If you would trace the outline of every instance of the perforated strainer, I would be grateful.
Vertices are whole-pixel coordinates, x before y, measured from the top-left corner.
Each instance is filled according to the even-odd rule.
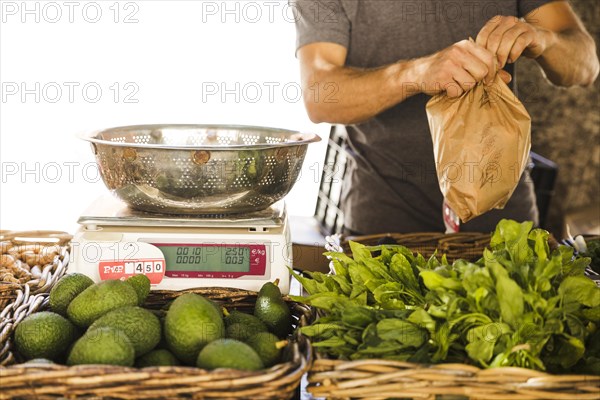
[[[309,143],[321,141],[317,135],[279,129],[245,126],[201,125],[144,125],[114,128],[93,133],[82,137],[91,143],[104,182],[111,191],[131,207],[143,211],[174,214],[241,213],[265,209],[286,195],[296,183]]]

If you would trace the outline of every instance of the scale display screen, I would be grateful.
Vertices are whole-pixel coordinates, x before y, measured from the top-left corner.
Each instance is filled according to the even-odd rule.
[[[236,278],[247,275],[264,275],[266,263],[266,250],[265,245],[195,244],[176,244],[152,243],[163,253],[166,265],[165,276],[187,278]]]
[[[165,256],[167,270],[192,271],[199,271],[242,272],[248,272],[250,268],[250,252],[248,247],[212,246],[214,247],[188,246],[158,246]]]

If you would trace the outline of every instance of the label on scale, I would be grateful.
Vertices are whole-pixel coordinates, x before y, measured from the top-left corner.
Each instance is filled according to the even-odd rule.
[[[82,250],[84,256],[90,258],[90,262],[94,261],[98,269],[98,274],[101,280],[113,280],[118,279],[122,280],[132,276],[142,274],[148,277],[152,285],[159,284],[165,276],[166,264],[164,256],[160,250],[150,244],[141,242],[126,241],[109,242],[111,241],[101,242],[99,241],[87,243],[88,251]]]
[[[128,259],[130,260],[107,261],[99,261],[99,274],[101,280],[124,279],[128,278],[132,276],[141,274],[146,275],[149,279],[151,284],[157,284],[161,282],[165,274],[165,259]]]

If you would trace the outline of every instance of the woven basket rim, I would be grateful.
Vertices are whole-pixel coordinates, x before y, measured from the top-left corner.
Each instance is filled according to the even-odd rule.
[[[533,376],[537,378],[552,377],[556,377],[572,379],[574,377],[578,378],[582,377],[588,379],[600,381],[600,375],[582,374],[554,374],[542,371],[519,367],[504,367],[482,368],[472,364],[468,364],[452,362],[430,363],[432,364],[380,359],[341,360],[324,357],[315,350],[315,357],[313,365],[317,365],[332,366],[339,370],[349,369],[356,367],[374,365],[382,365],[394,367],[399,367],[420,370],[457,371],[467,371],[471,373],[488,374],[492,374],[496,375],[505,373],[509,375],[517,374]]]

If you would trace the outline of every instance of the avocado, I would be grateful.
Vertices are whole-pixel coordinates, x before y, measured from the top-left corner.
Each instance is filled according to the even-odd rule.
[[[236,310],[229,312],[225,309],[224,312],[226,316],[225,316],[224,320],[226,328],[226,337],[244,341],[249,337],[259,332],[265,332],[269,330],[263,322],[253,315],[244,313]]]
[[[140,274],[129,277],[124,281],[129,284],[133,287],[137,294],[138,298],[138,304],[139,306],[143,305],[151,289],[150,279],[145,275]]]
[[[52,311],[65,316],[67,315],[67,307],[73,299],[88,287],[94,284],[93,280],[87,276],[79,273],[72,273],[61,278],[51,290],[49,297],[49,304]]]
[[[164,325],[165,337],[168,347],[177,358],[186,364],[190,365],[194,364],[201,349],[211,341],[222,338],[225,333],[224,323],[221,315],[210,301],[199,295],[191,293],[186,293],[175,299],[169,308],[166,316]]]
[[[246,343],[255,350],[266,367],[270,367],[276,364],[280,361],[283,348],[288,344],[288,340],[281,340],[273,334],[268,332],[260,332],[247,339]]]
[[[281,338],[285,337],[290,333],[292,326],[292,318],[291,313],[287,305],[283,299],[280,290],[276,284],[278,281],[274,283],[267,282],[260,289],[255,306],[254,315],[259,319],[264,322],[270,331]]]
[[[161,339],[161,325],[159,319],[152,312],[136,306],[129,306],[116,309],[107,313],[93,322],[89,329],[93,329],[103,327],[109,327],[121,330],[126,334],[134,348],[136,357],[146,354],[155,348]]]
[[[126,366],[131,367],[134,363],[134,348],[127,336],[123,331],[108,327],[102,327],[95,329],[89,329],[74,345],[71,350],[67,360],[67,365],[94,364],[100,364]]]
[[[244,342],[250,337],[257,333],[262,332],[267,332],[267,327],[263,323],[259,321],[261,324],[253,323],[246,324],[242,323],[238,323],[230,324],[226,329],[226,337]]]
[[[251,324],[255,324],[264,325],[264,323],[256,317],[254,315],[235,310],[228,312],[230,311],[224,310],[225,315],[224,320],[226,326],[228,326],[236,323]],[[266,324],[265,327],[266,329]]]
[[[252,371],[263,369],[264,367],[263,363],[258,355],[251,347],[244,343],[233,339],[218,339],[206,345],[200,352],[197,359],[196,366],[205,369],[210,370],[218,368],[227,368]]]
[[[83,328],[87,327],[93,323],[98,318],[112,310],[125,306],[133,306],[138,304],[138,297],[136,292],[131,285],[119,280],[108,280],[93,285],[87,288],[71,301],[67,309],[68,318],[76,325]]]
[[[77,329],[69,320],[58,314],[51,312],[44,311],[32,314],[27,317],[16,326],[14,337],[15,344],[17,352],[27,359],[36,359],[43,358],[55,361],[62,361],[64,352],[77,337]]]
[[[136,367],[141,368],[156,366],[175,366],[180,365],[179,361],[176,358],[172,353],[165,349],[158,349],[150,352],[137,359],[136,363]]]

